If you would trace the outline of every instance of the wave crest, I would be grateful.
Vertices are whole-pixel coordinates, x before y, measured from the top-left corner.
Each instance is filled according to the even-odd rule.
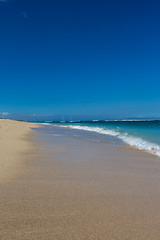
[[[115,130],[112,130],[104,128],[96,127],[92,127],[76,125],[64,125],[60,127],[66,127],[73,129],[83,130],[86,131],[95,132],[101,134],[108,135],[116,137],[121,140],[125,143],[135,148],[142,150],[151,154],[156,155],[160,157],[160,146],[156,144],[145,140],[139,137],[132,136],[125,132],[126,133],[121,133]],[[59,127],[61,126],[60,125],[56,125]]]

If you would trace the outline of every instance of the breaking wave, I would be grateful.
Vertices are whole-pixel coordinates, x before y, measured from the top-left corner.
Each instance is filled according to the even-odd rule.
[[[144,151],[150,153],[154,155],[160,156],[160,146],[155,143],[150,142],[142,138],[128,134],[127,132],[123,133],[120,132],[116,130],[106,129],[108,128],[92,127],[76,125],[56,125],[59,127],[66,127],[68,128],[81,130],[93,132],[101,134],[108,135],[116,137],[121,140],[125,143],[128,144],[133,147]]]

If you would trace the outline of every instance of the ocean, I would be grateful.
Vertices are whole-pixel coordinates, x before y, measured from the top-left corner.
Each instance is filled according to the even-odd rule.
[[[120,145],[125,144],[129,145],[134,148],[136,148],[157,156],[160,156],[160,120],[116,120],[112,121],[108,120],[102,121],[96,120],[91,121],[85,121],[53,122],[46,122],[42,123],[48,125],[65,129],[70,130],[76,135],[81,137],[86,136],[91,140],[101,142],[101,141],[105,142],[109,142],[113,144],[118,144]]]

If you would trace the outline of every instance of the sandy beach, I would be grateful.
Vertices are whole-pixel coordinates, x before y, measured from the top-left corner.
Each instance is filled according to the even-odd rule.
[[[0,174],[1,178],[0,189],[0,239],[5,240],[41,240],[39,239],[69,240],[160,240],[160,159],[146,153],[109,144],[86,141],[75,136],[64,135],[62,130],[53,134],[47,133],[46,127],[36,128],[36,124],[6,120],[0,120]]]
[[[35,126],[37,125],[19,121],[14,121],[2,119],[0,119],[0,181],[1,183],[10,181],[11,180],[17,175],[19,171],[25,157],[25,153],[31,149],[33,145],[32,145],[30,141],[27,140],[27,136],[32,132],[31,127],[37,127]]]

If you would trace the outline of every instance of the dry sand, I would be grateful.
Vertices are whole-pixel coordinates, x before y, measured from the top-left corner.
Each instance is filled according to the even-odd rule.
[[[27,123],[15,122],[0,120],[1,127],[0,132],[1,140],[6,138],[3,142],[3,149],[1,146],[1,152],[8,164],[2,164],[2,169],[9,169],[3,178],[9,178],[10,181],[3,182],[0,186],[0,239],[5,240],[33,240],[89,240],[160,240],[160,159],[151,156],[137,151],[128,150],[106,144],[100,144],[86,141],[69,136],[57,135],[48,136],[44,131],[35,132],[33,135],[28,126],[34,126]],[[12,170],[18,166],[18,170],[13,178]],[[14,133],[16,127],[20,134]]]
[[[0,119],[0,184],[7,181],[7,182],[14,178],[17,174],[21,173],[18,171],[21,170],[21,165],[23,165],[23,161],[25,157],[25,154],[32,146],[31,142],[27,141],[27,134],[31,133],[32,132],[31,127],[37,127],[35,126],[37,125],[19,121],[14,121],[2,119]]]

